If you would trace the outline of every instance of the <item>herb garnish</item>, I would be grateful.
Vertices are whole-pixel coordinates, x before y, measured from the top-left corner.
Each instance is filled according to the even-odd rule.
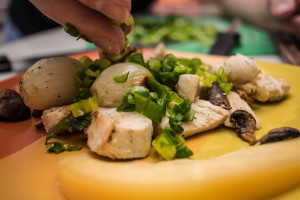
[[[119,76],[116,76],[112,79],[117,83],[125,83],[127,80],[129,74],[129,70],[128,72]]]

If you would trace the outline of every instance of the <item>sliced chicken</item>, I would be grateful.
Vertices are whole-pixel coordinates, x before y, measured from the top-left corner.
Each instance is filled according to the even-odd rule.
[[[150,149],[153,130],[152,121],[136,112],[117,112],[115,108],[99,108],[92,116],[92,121],[91,125],[87,128],[86,133],[88,137],[87,143],[90,149],[100,155],[114,159],[124,159],[141,158],[146,157],[149,153]]]
[[[230,115],[237,110],[242,110],[246,111],[251,114],[254,118],[256,122],[256,126],[255,124],[256,129],[258,129],[261,127],[261,123],[258,118],[254,112],[245,100],[242,99],[239,94],[235,93],[237,92],[230,91],[228,95],[227,96],[228,99],[232,108],[230,111],[229,109]],[[231,123],[228,116],[224,124],[224,125],[230,127],[235,128],[235,124]]]
[[[252,96],[256,93],[256,90],[257,88],[255,84],[251,82],[246,82],[248,83],[236,85],[237,88],[243,90],[247,95]]]
[[[175,87],[175,88],[181,97],[185,99],[189,99],[191,101],[189,102],[194,102],[196,97],[198,97],[199,96],[201,91],[200,84],[200,77],[197,75],[187,74],[183,74],[185,75],[180,75],[177,83]]]
[[[44,110],[42,115],[41,118],[45,129],[47,133],[51,133],[55,128],[58,122],[65,119],[71,114],[69,106],[60,106],[58,107],[54,107]],[[71,131],[71,129],[63,129],[59,131],[61,132],[67,130]]]
[[[256,78],[254,82],[256,86],[256,92],[254,96],[255,99],[261,102],[272,101],[278,101],[282,99],[282,98],[286,96],[291,86],[282,79],[277,79],[270,75],[265,75],[267,76]]]
[[[235,56],[231,56],[223,62],[214,64],[215,65],[210,66],[208,69],[209,72],[214,73],[218,71],[219,67],[223,67],[226,74],[228,78],[228,81],[232,82],[235,84],[241,84],[249,82],[258,76],[258,75],[261,71],[256,62],[252,59],[240,54],[236,54]]]
[[[193,103],[192,104],[192,110],[195,110],[194,120],[190,122],[180,122],[179,124],[184,128],[184,132],[181,135],[184,137],[188,137],[194,135],[198,133],[203,132],[214,129],[221,125],[222,125],[229,115],[229,111],[226,110],[219,106],[216,106],[212,104],[208,101],[198,99]],[[168,117],[164,117],[161,124],[161,129],[167,127],[169,127],[169,121]]]

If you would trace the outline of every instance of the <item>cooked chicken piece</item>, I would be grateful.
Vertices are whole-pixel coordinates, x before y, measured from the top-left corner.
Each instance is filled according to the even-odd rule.
[[[256,93],[256,86],[255,84],[251,82],[246,82],[248,83],[236,85],[237,88],[243,90],[247,95],[252,96]]]
[[[183,74],[185,75],[180,75],[177,83],[175,87],[175,88],[181,97],[185,99],[189,99],[191,101],[189,102],[194,102],[196,97],[198,97],[200,94],[200,77],[197,75],[187,74]]]
[[[226,119],[229,115],[229,111],[228,111],[224,109],[219,106],[216,106],[212,104],[208,101],[198,99],[193,103],[192,104],[192,110],[195,110],[194,120],[190,122],[180,122],[179,124],[184,128],[184,132],[181,135],[184,137],[188,137],[196,134],[202,132],[206,131],[211,130],[223,124]],[[160,129],[167,127],[169,127],[169,121],[168,117],[164,117],[162,121]]]
[[[220,106],[225,109],[228,110],[232,109],[231,108],[230,104],[227,98],[226,93],[222,90],[217,82],[213,82],[209,97],[209,103],[210,101],[213,105]]]
[[[235,56],[231,56],[223,62],[214,64],[207,69],[209,72],[213,73],[217,72],[220,67],[223,67],[229,81],[234,83],[235,84],[241,84],[249,82],[258,76],[258,75],[261,71],[256,62],[252,59],[240,54],[236,54]]]
[[[256,129],[258,129],[261,127],[261,123],[256,115],[249,105],[248,105],[246,101],[241,98],[236,92],[230,91],[228,95],[227,96],[228,99],[232,108],[233,109],[229,110],[231,115],[234,111],[239,110],[244,110],[251,114],[255,119],[256,123]],[[226,126],[235,128],[235,125],[229,121],[229,117],[228,117],[225,122],[224,125]]]
[[[153,57],[159,60],[162,60],[166,55],[166,49],[164,43],[159,43],[155,48],[152,56],[150,57]]]
[[[114,159],[124,159],[141,158],[146,156],[149,154],[153,129],[151,120],[135,112],[117,112],[115,108],[99,108],[92,116],[92,122],[86,131],[88,138],[87,144],[92,151],[100,155]]]
[[[251,97],[244,91],[242,89],[234,88],[233,92],[234,91],[235,92],[244,100],[250,105],[250,104],[252,101],[253,100],[252,97]]]
[[[244,110],[236,110],[230,115],[229,120],[229,121],[235,125],[235,129],[238,133],[241,138],[246,141],[251,145],[253,145],[257,143],[257,141],[256,137],[254,133],[256,124],[256,121],[254,117],[248,112]]]
[[[281,100],[284,96],[286,96],[291,86],[282,79],[277,79],[270,75],[267,75],[263,77],[259,77],[254,80],[254,82],[257,88],[256,87],[256,92],[254,96],[255,99],[261,102],[272,101],[277,101]]]
[[[60,106],[58,107],[54,107],[44,110],[42,115],[41,118],[45,129],[47,133],[51,133],[55,128],[58,122],[65,119],[71,114],[69,106]],[[67,130],[71,131],[71,129],[63,129],[59,131]]]

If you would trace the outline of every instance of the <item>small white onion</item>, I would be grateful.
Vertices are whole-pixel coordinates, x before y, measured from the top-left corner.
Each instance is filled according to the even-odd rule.
[[[124,95],[128,92],[133,85],[145,85],[149,77],[153,77],[149,70],[140,65],[132,63],[120,63],[111,66],[102,72],[93,84],[90,90],[92,95],[100,97],[100,106],[105,107],[118,107],[122,103]],[[113,79],[114,77],[123,75],[127,73],[129,71],[128,77],[126,82],[122,83],[116,83]]]
[[[74,72],[77,65],[82,65],[80,61],[71,58],[65,57],[53,57],[51,58],[47,58],[40,60],[31,66],[25,73],[22,78],[20,82],[19,87],[20,94],[23,99],[24,103],[29,107],[34,109],[43,110],[55,106],[63,105],[72,103],[73,98],[77,97],[79,93],[74,84]]]

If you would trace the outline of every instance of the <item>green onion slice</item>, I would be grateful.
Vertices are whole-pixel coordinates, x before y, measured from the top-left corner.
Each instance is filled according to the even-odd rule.
[[[119,76],[116,76],[112,79],[117,83],[125,83],[127,80],[129,74],[129,70],[128,72]]]

